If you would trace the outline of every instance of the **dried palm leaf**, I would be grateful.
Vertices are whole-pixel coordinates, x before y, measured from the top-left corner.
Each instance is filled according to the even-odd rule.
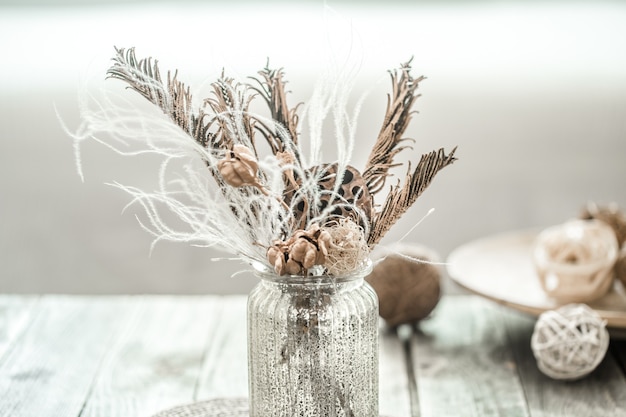
[[[149,101],[161,108],[178,125],[186,132],[191,133],[196,127],[197,120],[193,121],[193,115],[191,111],[192,97],[189,88],[177,79],[177,72],[172,75],[168,70],[167,83],[163,83],[158,66],[158,62],[149,58],[137,60],[134,49],[115,48],[117,55],[113,58],[114,64],[107,72],[109,77],[119,79],[128,83],[129,87],[139,93]]]
[[[399,145],[408,139],[402,138],[414,112],[411,110],[415,100],[419,97],[415,92],[419,84],[425,77],[421,76],[415,79],[410,75],[411,66],[409,61],[401,65],[400,70],[390,71],[393,88],[393,92],[388,97],[386,113],[381,129],[367,161],[363,175],[371,195],[373,195],[380,191],[383,187],[390,168],[401,165],[393,162],[397,154],[409,147]]]
[[[239,143],[250,147],[255,151],[255,155],[258,157],[254,141],[254,125],[253,121],[249,115],[249,105],[254,96],[248,92],[248,87],[244,84],[234,82],[233,78],[225,77],[223,73],[220,78],[212,84],[213,90],[213,97],[205,100],[205,105],[209,107],[213,116],[211,123],[216,123],[218,127],[217,132],[218,137],[214,140],[215,148],[224,150],[225,149],[232,150],[234,144]]]
[[[251,86],[265,101],[270,111],[271,119],[275,122],[273,126],[268,126],[264,123],[260,123],[259,130],[266,138],[274,154],[288,150],[293,151],[294,146],[288,145],[298,145],[298,125],[299,119],[297,111],[301,103],[292,108],[288,106],[287,101],[286,81],[284,81],[282,69],[270,69],[267,65],[264,69],[258,72],[262,79],[251,77],[259,86]],[[286,144],[284,139],[285,135],[276,131],[277,127],[285,128],[290,138],[291,144]],[[296,158],[300,160],[300,156],[296,154]]]
[[[377,244],[387,232],[396,222],[411,206],[429,185],[435,176],[439,171],[452,163],[457,159],[453,156],[456,150],[456,146],[447,156],[443,148],[429,153],[422,155],[416,169],[412,172],[409,164],[404,184],[401,188],[400,183],[392,187],[381,210],[376,213],[371,222],[371,229],[368,238],[368,244],[370,248]]]

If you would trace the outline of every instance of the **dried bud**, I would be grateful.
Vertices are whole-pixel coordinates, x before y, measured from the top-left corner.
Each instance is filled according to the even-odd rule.
[[[267,258],[269,263],[273,266],[276,273],[280,275],[289,274],[299,274],[316,265],[324,265],[328,250],[332,245],[332,239],[328,232],[321,230],[318,224],[314,224],[307,230],[298,230],[287,241],[275,241],[267,252]]]
[[[308,240],[304,237],[299,237],[291,246],[289,252],[289,259],[299,263],[304,269],[308,269],[314,266],[316,262],[318,250],[314,243]]]
[[[275,241],[271,247],[267,250],[267,258],[269,262],[273,267],[275,271],[278,275],[296,275],[302,273],[302,265],[298,262],[290,257],[290,250],[294,240],[293,238],[285,242],[281,241]]]
[[[285,254],[283,251],[279,242],[275,242],[267,251],[267,258],[269,262],[274,268],[275,272],[279,275],[283,275],[286,273],[285,264]]]
[[[296,261],[292,259],[288,259],[286,263],[285,264],[285,273],[291,275],[298,275],[302,273],[302,266]]]
[[[234,187],[239,187],[248,185],[260,187],[257,176],[258,166],[258,162],[252,151],[247,147],[240,144],[235,144],[232,151],[227,153],[225,157],[219,161],[217,167],[226,183]]]

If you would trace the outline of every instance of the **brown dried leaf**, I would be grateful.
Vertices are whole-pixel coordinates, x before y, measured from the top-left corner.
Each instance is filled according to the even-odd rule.
[[[414,80],[410,73],[410,61],[401,65],[400,70],[390,71],[393,89],[392,94],[388,96],[386,113],[381,129],[367,161],[363,175],[371,195],[373,195],[380,191],[384,186],[389,169],[398,165],[393,162],[396,155],[410,146],[399,146],[403,142],[410,139],[402,138],[413,114],[412,107],[419,95],[415,93],[419,84],[425,77],[421,76]]]
[[[396,222],[410,207],[430,184],[434,177],[439,171],[452,163],[457,159],[453,156],[456,150],[456,146],[447,156],[443,148],[423,155],[422,156],[415,170],[412,173],[409,165],[404,184],[401,188],[399,183],[392,188],[381,210],[373,216],[370,233],[368,237],[368,244],[371,248],[378,243],[387,232]]]

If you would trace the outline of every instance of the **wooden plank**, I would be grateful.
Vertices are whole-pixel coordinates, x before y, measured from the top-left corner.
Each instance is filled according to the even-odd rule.
[[[144,296],[136,300],[137,308],[127,317],[125,325],[114,345],[110,348],[81,417],[147,417],[174,406],[193,402],[204,357],[210,337],[220,319],[220,297],[174,297]]]
[[[514,362],[513,353],[509,347],[505,328],[494,305],[490,302],[471,296],[443,297],[430,319],[420,323],[421,333],[417,334],[413,354],[416,364],[417,383],[419,394],[421,416],[427,417],[461,416],[528,416],[524,395]]]
[[[35,296],[16,296],[0,295],[0,365],[7,353],[26,331],[36,315],[39,297]]]
[[[411,396],[410,391],[411,387],[415,390],[415,379],[411,380],[409,376],[409,372],[405,348],[405,342],[407,348],[411,350],[412,329],[408,326],[401,326],[398,331],[394,331],[388,328],[382,328],[380,337],[379,376],[379,410],[381,415],[388,416],[411,416]]]
[[[538,368],[530,346],[530,341],[536,319],[516,312],[503,309],[501,314],[506,318],[508,332],[515,355],[519,373],[525,392],[530,413],[534,417],[553,417],[601,416],[626,417],[626,381],[624,374],[614,356],[609,352],[598,368],[592,373],[579,381],[569,382],[553,380],[541,373]]]
[[[109,298],[47,296],[41,299],[36,315],[24,334],[13,345],[0,365],[0,415],[15,417],[61,416],[74,417],[80,413],[97,371],[110,343],[127,313],[129,305],[126,299],[118,298],[113,299]]]
[[[211,334],[207,352],[200,377],[196,399],[201,400],[226,397],[248,397],[247,338],[247,315],[246,310],[247,296],[230,296],[222,298],[222,304],[218,323]]]

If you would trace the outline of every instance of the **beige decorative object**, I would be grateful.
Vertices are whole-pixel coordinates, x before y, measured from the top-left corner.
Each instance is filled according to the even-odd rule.
[[[589,202],[581,213],[581,219],[595,219],[603,221],[609,225],[613,230],[617,238],[619,245],[623,245],[626,241],[626,214],[622,211],[616,203],[612,203],[605,206],[600,206],[593,202]]]
[[[378,294],[380,315],[388,325],[393,327],[405,323],[414,323],[427,317],[438,303],[441,293],[440,283],[442,271],[440,265],[430,263],[438,260],[438,256],[431,250],[421,246],[403,245],[394,248],[396,253],[391,253],[375,265],[371,273],[366,279]]]
[[[234,187],[253,186],[259,189],[264,194],[269,194],[259,182],[258,177],[258,162],[252,150],[245,145],[235,144],[231,151],[227,151],[224,158],[218,161],[217,166],[223,178],[225,183]]]
[[[606,223],[596,220],[574,220],[569,222],[546,229],[538,236],[533,249],[533,260],[543,289],[549,296],[562,303],[583,302],[593,301],[605,295],[611,286],[613,278],[612,270],[618,255],[618,245],[614,232]]]
[[[614,267],[614,273],[615,279],[620,280],[625,290],[626,290],[626,246],[624,246],[620,252],[620,253]]]
[[[330,274],[340,276],[360,268],[369,258],[369,248],[362,228],[350,219],[344,218],[324,228],[324,230],[330,237],[332,244],[328,245],[328,249],[325,259],[325,264]]]
[[[535,326],[531,341],[531,347],[540,370],[546,375],[554,379],[573,380],[582,378],[592,372],[600,363],[604,357],[609,345],[609,334],[606,328],[606,322],[599,317],[592,309],[583,304],[571,304],[554,311],[548,311],[541,314]]]
[[[600,206],[593,202],[589,202],[581,213],[581,219],[596,219],[605,222],[612,228],[621,247],[620,253],[614,267],[614,277],[621,282],[626,289],[626,214],[616,203],[612,203],[605,206]]]

